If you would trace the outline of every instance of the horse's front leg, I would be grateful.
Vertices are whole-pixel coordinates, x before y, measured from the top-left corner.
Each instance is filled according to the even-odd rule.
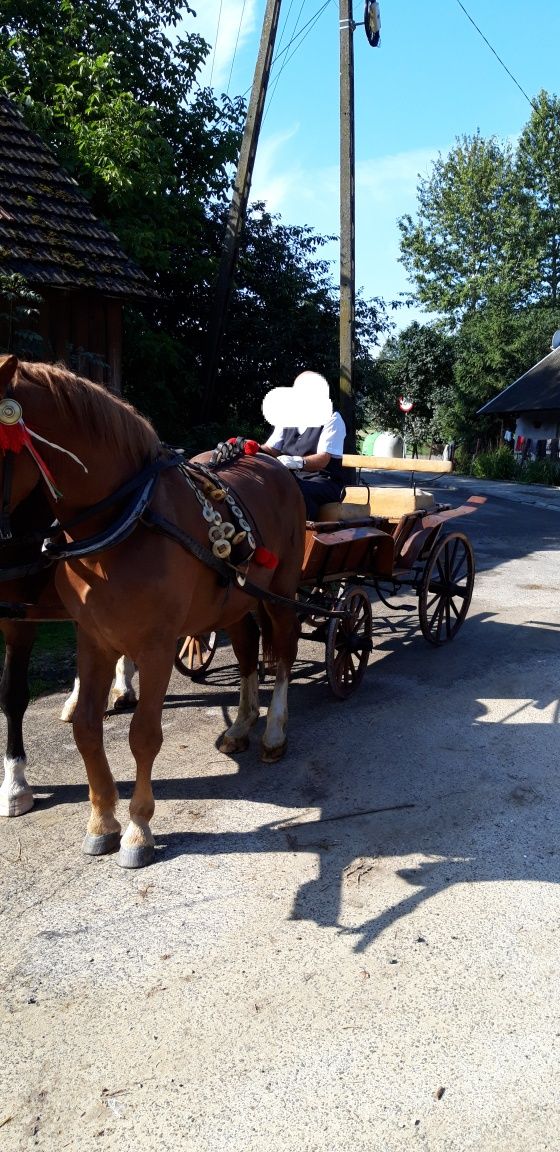
[[[4,761],[4,779],[0,788],[0,816],[13,817],[23,815],[33,807],[33,794],[26,779],[26,756],[23,741],[23,718],[29,702],[28,670],[31,652],[36,633],[35,625],[4,622],[2,628],[5,639],[5,657],[0,686],[0,706],[7,719],[7,740]]]
[[[139,701],[130,724],[129,742],[132,754],[136,762],[136,781],[129,809],[130,821],[122,838],[118,861],[119,865],[126,868],[136,868],[148,865],[153,861],[155,852],[153,835],[149,825],[155,808],[151,780],[152,766],[162,744],[161,716],[165,697],[171,675],[176,647],[176,637],[168,638],[158,636],[154,643],[136,658],[139,675]]]
[[[99,648],[82,630],[78,628],[78,668],[80,684],[80,691],[73,718],[73,726],[75,741],[84,761],[88,778],[91,809],[83,850],[87,855],[103,855],[119,847],[120,825],[115,817],[115,810],[118,799],[117,789],[105,754],[103,739],[103,720],[115,664],[115,654]]]
[[[226,754],[232,754],[246,750],[249,745],[249,731],[259,717],[259,698],[258,665],[260,634],[256,621],[252,615],[248,615],[227,630],[240,668],[240,696],[237,716],[232,726],[223,734],[218,749]]]

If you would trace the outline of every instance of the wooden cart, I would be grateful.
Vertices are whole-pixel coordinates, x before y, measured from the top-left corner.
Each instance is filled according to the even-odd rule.
[[[475,511],[484,498],[472,497],[458,509],[435,501],[432,493],[418,487],[418,475],[452,472],[451,461],[404,460],[345,455],[343,465],[357,469],[359,485],[347,488],[343,502],[322,507],[320,520],[307,524],[304,560],[298,596],[306,638],[325,644],[325,665],[329,686],[336,697],[345,698],[356,689],[364,675],[372,647],[371,591],[389,608],[399,608],[388,599],[406,586],[417,596],[420,628],[426,641],[439,647],[455,637],[465,619],[471,601],[475,572],[474,551],[466,533],[447,527],[448,521]],[[179,643],[176,664],[178,670],[197,679],[203,677],[218,645],[215,632],[203,637],[185,637]],[[376,486],[361,482],[361,473],[377,470],[409,472],[412,480],[408,487]]]

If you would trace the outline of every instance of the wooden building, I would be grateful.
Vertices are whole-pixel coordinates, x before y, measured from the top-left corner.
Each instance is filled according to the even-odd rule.
[[[0,94],[0,274],[19,274],[42,299],[34,324],[41,350],[40,358],[49,361],[62,360],[77,371],[120,392],[123,304],[152,295],[147,277],[125,253],[117,237],[92,213],[90,205],[71,176],[59,165],[51,150],[27,127],[16,105]],[[17,350],[17,326],[14,343],[13,303],[0,293],[0,350]]]
[[[524,458],[543,458],[548,455],[557,460],[560,431],[560,347],[555,347],[550,353],[479,410],[479,415],[501,415],[515,422],[513,442],[515,452]]]

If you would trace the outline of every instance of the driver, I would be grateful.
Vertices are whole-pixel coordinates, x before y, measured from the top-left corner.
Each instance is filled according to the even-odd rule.
[[[313,371],[305,371],[297,376],[291,389],[277,388],[268,393],[263,403],[263,415],[274,426],[273,431],[261,449],[275,457],[292,472],[304,496],[307,520],[315,520],[321,505],[341,500],[344,490],[342,460],[346,428],[340,413],[333,411],[327,379]]]

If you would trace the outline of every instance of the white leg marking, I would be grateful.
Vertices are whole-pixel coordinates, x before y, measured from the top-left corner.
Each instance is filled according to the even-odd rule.
[[[267,714],[267,722],[263,740],[263,744],[265,748],[272,750],[282,747],[286,741],[287,735],[288,713],[287,701],[288,685],[288,679],[285,668],[280,663],[278,667],[272,699]]]
[[[135,848],[145,846],[154,846],[155,842],[149,825],[146,821],[138,822],[130,820],[124,834],[121,839],[121,847],[128,848]]]
[[[247,736],[252,726],[259,717],[259,694],[258,673],[256,670],[247,677],[240,677],[240,696],[238,710],[235,722],[227,731],[226,736],[227,740],[243,738]]]
[[[25,758],[13,759],[4,756],[4,764],[5,776],[0,791],[0,816],[13,817],[23,815],[33,807],[33,795],[25,776],[26,762]]]
[[[132,682],[136,669],[134,662],[125,656],[121,656],[116,666],[115,673],[115,681],[112,689],[110,698],[114,707],[120,708],[137,703],[137,696],[134,688]]]
[[[64,703],[60,716],[60,720],[64,722],[71,722],[77,704],[79,692],[80,682],[78,677],[76,676],[73,689],[70,695]]]

